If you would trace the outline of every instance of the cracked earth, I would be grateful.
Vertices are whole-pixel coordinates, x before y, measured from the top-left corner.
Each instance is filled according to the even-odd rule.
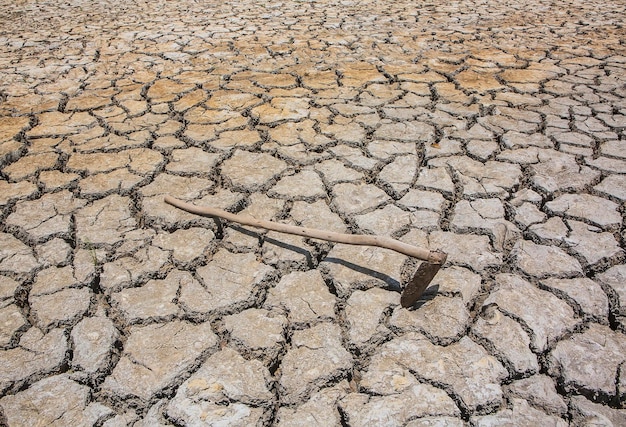
[[[106,426],[279,425],[365,426],[626,425],[626,266],[624,257],[626,184],[626,45],[624,1],[428,2],[340,1],[63,1],[1,0],[0,11],[0,425]],[[329,243],[228,224],[189,214],[163,203],[166,195],[263,219],[341,232],[387,235],[415,245],[448,252],[448,261],[419,302],[409,310],[399,307],[400,291],[419,263],[389,250]]]

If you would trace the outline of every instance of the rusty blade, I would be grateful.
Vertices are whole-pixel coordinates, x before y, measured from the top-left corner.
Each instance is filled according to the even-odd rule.
[[[423,262],[419,267],[411,280],[403,290],[400,301],[402,307],[407,308],[413,306],[423,293],[439,270],[441,268],[442,264]]]

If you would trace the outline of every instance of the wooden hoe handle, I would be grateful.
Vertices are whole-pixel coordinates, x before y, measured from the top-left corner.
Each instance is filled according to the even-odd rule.
[[[199,215],[222,218],[228,221],[235,222],[240,224],[284,233],[333,242],[355,245],[375,246],[391,250],[435,264],[441,265],[445,262],[446,254],[438,251],[433,251],[407,244],[386,236],[366,235],[356,235],[339,233],[279,223],[247,217],[239,216],[216,208],[196,206],[167,195],[164,199],[166,203],[191,213]]]

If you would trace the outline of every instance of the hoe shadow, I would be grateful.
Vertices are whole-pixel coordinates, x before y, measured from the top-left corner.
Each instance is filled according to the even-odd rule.
[[[404,288],[398,280],[390,276],[380,272],[342,259],[329,257],[324,259],[324,262],[334,263],[353,270],[359,273],[367,275],[382,281],[387,285],[387,289],[391,291],[402,292]],[[406,309],[412,311],[416,310],[429,301],[435,298],[439,290],[439,285],[428,286],[416,303]]]
[[[361,274],[369,276],[385,283],[388,290],[401,293],[404,288],[399,280],[381,272],[343,259],[332,257],[326,257],[323,262],[337,264],[350,269]],[[231,228],[248,236],[261,239],[269,243],[305,256],[310,266],[312,266],[312,256],[309,251],[300,247],[272,238],[264,237],[259,233],[237,225],[231,225]],[[435,298],[439,290],[439,285],[434,285],[427,288],[414,305],[407,309],[413,311],[418,309],[427,302]]]
[[[384,282],[387,286],[387,289],[398,292],[402,292],[402,287],[400,282],[396,279],[386,274],[380,272],[339,258],[328,257],[324,259],[324,262],[338,264],[357,272],[362,274],[367,275]]]
[[[308,265],[312,266],[312,257],[311,252],[307,250],[300,247],[277,240],[273,238],[269,238],[265,237],[263,241],[285,249],[290,250],[297,253],[305,256],[307,260]]]
[[[232,224],[227,227],[250,237],[260,239],[262,235],[263,234],[243,227],[238,225],[232,225]]]
[[[298,246],[292,245],[276,239],[267,237],[263,234],[237,225],[233,225],[229,227],[241,233],[254,238],[261,239],[265,242],[300,254],[306,257],[308,265],[313,266],[312,258],[312,254],[307,250]]]

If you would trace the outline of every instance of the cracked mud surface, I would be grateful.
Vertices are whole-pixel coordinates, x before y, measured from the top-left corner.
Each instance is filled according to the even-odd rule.
[[[626,267],[624,254],[626,183],[626,34],[623,28],[625,2],[533,1],[516,5],[489,0],[435,3],[354,1],[215,2],[3,1],[0,11],[0,425],[178,426],[189,425],[332,425],[355,426],[626,425]],[[418,263],[388,250],[327,243],[224,223],[178,211],[162,201],[165,194],[257,218],[341,232],[389,235],[408,243],[448,252],[448,261],[420,301],[408,311],[399,306],[400,291]]]

